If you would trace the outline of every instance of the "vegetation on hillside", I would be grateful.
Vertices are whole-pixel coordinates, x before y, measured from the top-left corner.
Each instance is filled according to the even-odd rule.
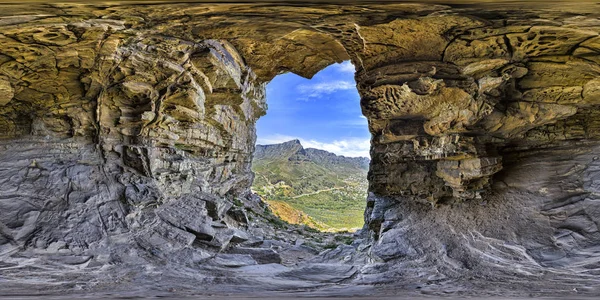
[[[297,140],[281,144],[264,146],[258,145],[252,168],[256,175],[252,189],[269,204],[273,213],[289,223],[306,225],[319,230],[329,231],[355,230],[362,227],[367,187],[366,177],[368,168],[368,160],[363,158],[350,158],[342,157],[320,150],[303,148]]]

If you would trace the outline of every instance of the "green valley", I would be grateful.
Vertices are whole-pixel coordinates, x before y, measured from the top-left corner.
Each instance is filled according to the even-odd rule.
[[[366,178],[370,159],[364,158],[353,158],[336,155],[327,151],[310,148],[304,148],[297,139],[284,143],[272,145],[257,145],[252,169],[255,173],[253,191],[269,204],[271,211],[285,221],[295,224],[303,224],[324,231],[341,231],[346,230],[353,231],[362,227],[368,182]]]

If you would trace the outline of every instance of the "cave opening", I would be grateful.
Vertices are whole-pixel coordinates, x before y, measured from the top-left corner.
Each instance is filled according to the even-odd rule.
[[[94,297],[196,297],[226,295],[230,297],[421,297],[443,296],[578,297],[599,295],[600,253],[600,25],[597,6],[549,3],[539,5],[525,1],[438,1],[434,3],[380,3],[304,5],[288,3],[233,4],[199,3],[40,4],[0,5],[0,282],[0,295],[37,295],[81,298],[82,292]],[[337,127],[308,118],[318,113],[330,122],[344,108],[356,109],[350,117],[366,116],[371,137],[368,202],[361,196],[356,212],[365,228],[357,232],[324,232],[282,222],[250,189],[254,177],[250,161],[268,150],[256,150],[256,120],[266,112],[266,82],[270,82],[268,115],[258,122],[259,144],[289,141],[306,152],[309,141],[328,142],[316,136]],[[284,92],[299,92],[299,85],[311,85],[302,79],[281,88],[281,96],[273,98],[273,84],[298,75],[316,80],[329,64],[350,59],[357,65],[346,74],[355,78],[361,98],[329,111],[327,97],[298,101]],[[290,113],[281,120],[299,119],[290,128],[311,131],[310,136],[274,131],[289,138],[267,142],[263,129],[285,129],[283,124],[267,122],[294,104],[312,114]],[[303,163],[305,155],[296,155],[293,163]],[[336,210],[336,220],[348,215]]]
[[[366,118],[362,115],[359,96],[354,78],[355,68],[349,60],[326,67],[309,79],[304,78],[293,73],[285,73],[277,76],[267,84],[266,98],[268,106],[267,115],[257,121],[257,143],[252,167],[255,177],[252,188],[268,205],[271,212],[285,222],[307,226],[320,231],[334,232],[355,231],[363,227],[365,206],[368,186],[367,176],[369,161],[370,134]]]

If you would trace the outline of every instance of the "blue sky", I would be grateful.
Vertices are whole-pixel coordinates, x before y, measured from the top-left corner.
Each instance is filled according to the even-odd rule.
[[[258,144],[270,144],[279,143],[295,139],[299,139],[305,148],[316,148],[326,150],[341,155],[355,157],[360,156],[369,157],[370,134],[368,130],[366,118],[362,115],[360,107],[360,98],[356,89],[354,78],[354,65],[347,61],[340,64],[334,64],[322,70],[309,80],[292,73],[288,73],[277,76],[267,85],[267,100],[268,106],[267,115],[259,119],[257,125]]]

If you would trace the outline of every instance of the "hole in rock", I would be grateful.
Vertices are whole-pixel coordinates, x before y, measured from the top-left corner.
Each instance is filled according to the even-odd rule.
[[[257,122],[257,144],[252,168],[255,173],[253,189],[268,205],[272,213],[287,223],[306,225],[321,231],[337,232],[344,231],[355,231],[363,226],[368,183],[367,178],[369,159],[370,136],[366,118],[361,114],[360,99],[354,79],[355,68],[348,60],[340,64],[334,64],[322,70],[309,80],[291,73],[280,74],[267,85],[268,114]]]

